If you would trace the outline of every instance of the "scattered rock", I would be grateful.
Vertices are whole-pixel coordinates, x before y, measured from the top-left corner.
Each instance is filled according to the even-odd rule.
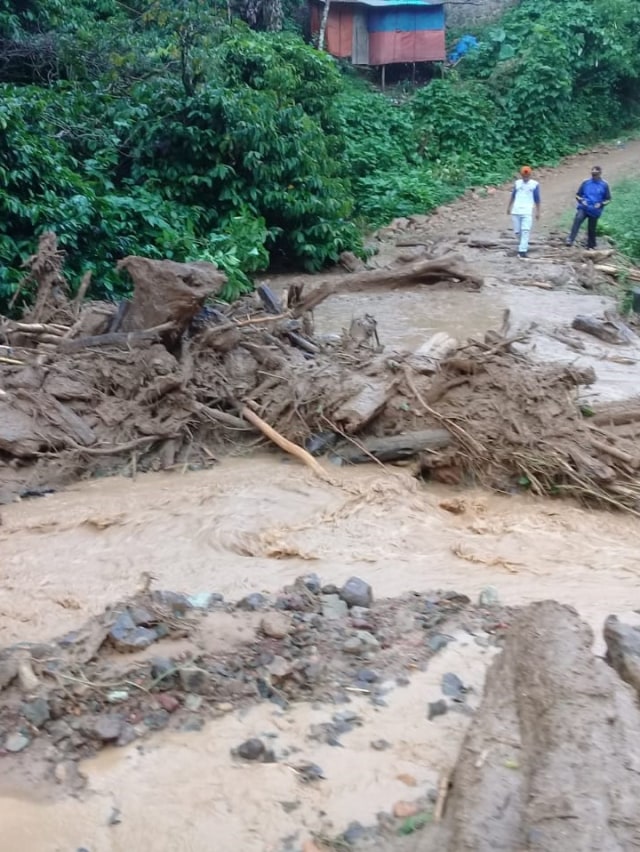
[[[138,732],[134,726],[127,723],[123,723],[120,734],[116,742],[116,746],[122,747],[127,746],[138,738]]]
[[[479,605],[485,607],[494,606],[498,606],[500,603],[498,592],[494,586],[486,586],[480,593],[478,601]]]
[[[415,777],[406,773],[402,773],[397,776],[397,779],[406,785],[412,787],[417,787],[417,781]]]
[[[148,626],[157,622],[157,617],[153,615],[150,611],[143,607],[136,606],[129,609],[129,614],[135,626]]]
[[[314,763],[309,762],[305,762],[294,767],[300,780],[304,783],[308,783],[325,779],[324,773],[320,766]]]
[[[350,613],[351,618],[357,620],[367,620],[370,618],[371,612],[370,608],[361,606],[352,606]]]
[[[7,752],[15,753],[19,752],[26,748],[30,743],[29,737],[19,732],[13,732],[7,736],[3,747]]]
[[[445,634],[437,633],[430,636],[427,641],[428,648],[435,653],[439,651],[452,641],[454,638]]]
[[[165,709],[161,709],[159,710],[150,712],[145,716],[144,721],[145,726],[150,730],[162,730],[169,724],[169,712]]]
[[[227,702],[222,702],[224,703],[219,703],[214,706],[216,710],[222,713],[227,713],[233,711],[234,705]]]
[[[158,688],[167,687],[171,679],[177,674],[175,664],[170,658],[162,657],[154,657],[151,661],[151,675],[154,681],[158,681]]]
[[[300,807],[300,801],[292,801],[288,802],[286,801],[281,801],[280,803],[285,813],[290,813],[294,811]]]
[[[195,609],[205,610],[209,608],[213,603],[223,601],[223,595],[216,595],[206,592],[202,592],[196,594],[187,596],[187,600],[191,607]]]
[[[264,635],[271,638],[282,639],[288,635],[291,629],[291,622],[290,618],[279,612],[271,612],[264,615],[260,623],[260,628]]]
[[[458,676],[452,673],[445,673],[442,678],[442,691],[444,695],[450,697],[455,701],[464,701],[466,698],[467,689]]]
[[[33,671],[30,660],[28,658],[24,658],[17,661],[17,672],[20,685],[23,692],[28,693],[33,693],[40,687],[40,681]]]
[[[130,695],[129,690],[125,689],[120,690],[112,690],[107,693],[106,699],[108,703],[113,704],[121,703],[127,700]]]
[[[405,819],[416,815],[418,811],[418,805],[412,802],[400,801],[393,805],[393,814],[396,818]]]
[[[107,636],[117,651],[126,653],[141,650],[149,646],[159,638],[155,630],[145,627],[137,626],[134,619],[128,609],[118,614],[114,623],[110,629]],[[142,617],[151,617],[149,613],[143,614],[140,610]]]
[[[36,728],[41,728],[51,717],[49,704],[45,698],[38,698],[31,702],[23,704],[21,708],[22,716]]]
[[[256,611],[263,608],[266,605],[267,601],[266,597],[260,593],[251,593],[237,603],[237,608],[247,611]]]
[[[346,603],[336,594],[324,594],[322,598],[322,614],[324,618],[335,620],[341,619],[346,617],[348,613],[348,608]]]
[[[152,599],[157,603],[171,610],[173,614],[182,617],[192,608],[187,597],[183,594],[170,591],[153,590]]]
[[[193,694],[186,694],[184,701],[184,705],[186,709],[192,712],[197,712],[201,707],[203,703],[203,698],[201,695]]]
[[[331,595],[336,594],[336,596],[339,592],[338,587],[334,584],[327,584],[322,587],[321,591],[323,595]]]
[[[371,742],[370,744],[371,748],[377,751],[383,751],[391,747],[391,743],[384,739],[379,739]]]
[[[374,670],[370,669],[360,669],[357,673],[357,681],[370,684],[379,681],[379,675]]]
[[[121,813],[119,809],[115,807],[113,807],[110,815],[107,821],[107,825],[110,826],[117,825],[121,823]]]
[[[276,602],[276,606],[278,609],[296,612],[303,612],[307,607],[307,603],[301,594],[291,594],[283,595],[278,598]]]
[[[448,707],[447,703],[442,699],[434,702],[430,702],[428,706],[428,719],[431,720],[439,716],[443,715],[447,713]]]
[[[620,677],[640,693],[640,628],[623,623],[614,615],[609,615],[606,620],[603,633],[607,648],[605,659],[618,673]]]
[[[258,738],[251,738],[238,746],[235,753],[241,758],[248,761],[255,761],[262,760],[265,754],[266,750],[265,744]]]
[[[347,709],[338,712],[333,715],[333,721],[339,723],[344,722],[348,723],[357,721],[360,719],[359,715],[356,710],[351,709]]]
[[[168,693],[161,693],[155,697],[161,708],[169,713],[173,713],[179,708],[180,702],[178,698]]]
[[[181,686],[184,691],[192,693],[205,694],[209,680],[207,672],[200,668],[193,666],[180,667],[179,676]]]
[[[366,649],[360,638],[356,636],[352,636],[347,639],[343,644],[342,649],[344,653],[358,655],[362,653]]]
[[[309,592],[313,594],[319,594],[321,590],[322,586],[321,580],[319,576],[315,573],[311,573],[302,577],[302,582]]]
[[[355,606],[369,608],[373,602],[373,595],[371,586],[362,579],[355,577],[351,577],[342,587],[339,594],[341,599],[346,603],[349,608]]]
[[[343,833],[341,837],[346,844],[351,845],[356,844],[359,840],[363,839],[366,833],[366,828],[360,823],[355,821],[350,823],[346,830]]]
[[[88,729],[91,735],[104,742],[116,741],[120,736],[123,722],[120,716],[110,715],[106,715],[96,718]]]

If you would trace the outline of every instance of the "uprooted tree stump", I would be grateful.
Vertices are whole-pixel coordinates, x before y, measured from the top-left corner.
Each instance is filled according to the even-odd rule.
[[[483,701],[464,743],[447,802],[440,849],[450,852],[515,852],[522,849],[538,852],[621,852],[637,848],[640,831],[640,715],[634,691],[622,682],[614,670],[592,653],[593,634],[572,609],[550,601],[531,605],[515,616],[503,650],[488,672]],[[433,848],[419,843],[415,849]]]
[[[171,321],[178,331],[183,331],[208,298],[218,294],[226,281],[226,276],[214,265],[206,262],[180,263],[168,260],[158,260],[129,255],[117,263],[117,268],[127,270],[134,284],[134,295],[118,330],[125,332],[154,328]]]

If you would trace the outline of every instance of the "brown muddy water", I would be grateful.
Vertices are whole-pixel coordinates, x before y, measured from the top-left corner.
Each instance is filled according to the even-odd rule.
[[[354,573],[367,579],[381,598],[413,589],[452,588],[475,597],[487,584],[496,587],[503,603],[522,603],[550,597],[573,605],[599,630],[607,613],[628,611],[640,598],[640,528],[635,519],[608,513],[588,513],[570,503],[425,487],[402,469],[335,469],[336,486],[319,482],[298,465],[268,454],[252,459],[229,459],[207,472],[145,475],[134,481],[118,478],[84,483],[41,500],[14,504],[3,509],[0,643],[51,638],[137,589],[144,571],[152,573],[155,586],[188,592],[217,591],[234,600],[251,591],[273,591],[311,569],[326,581],[339,583]],[[479,646],[465,633],[436,657],[426,672],[416,672],[409,687],[390,691],[387,707],[377,708],[355,696],[352,707],[363,716],[363,725],[344,737],[344,749],[310,743],[306,736],[311,723],[329,721],[336,707],[300,704],[285,713],[269,703],[210,722],[199,732],[158,734],[141,745],[106,751],[82,766],[89,788],[80,798],[63,797],[42,780],[0,780],[0,823],[7,852],[123,852],[135,849],[168,852],[300,850],[314,832],[333,837],[355,819],[367,826],[398,800],[412,800],[435,788],[440,774],[453,765],[469,718],[456,712],[427,722],[425,704],[438,698],[441,674],[454,670],[479,696],[492,650]],[[248,736],[277,734],[278,747],[321,765],[328,779],[319,785],[300,785],[286,759],[274,764],[237,766],[229,750]],[[467,511],[453,516],[438,504],[450,496],[463,497]],[[392,746],[382,753],[371,749],[370,741],[385,738]],[[290,812],[282,803],[299,802]]]

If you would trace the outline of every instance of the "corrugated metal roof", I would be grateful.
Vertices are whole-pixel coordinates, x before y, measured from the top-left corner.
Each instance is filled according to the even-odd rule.
[[[370,7],[379,7],[416,6],[438,6],[443,4],[442,0],[330,0],[331,5],[343,4],[360,5]],[[324,0],[319,0],[320,3],[324,5]]]

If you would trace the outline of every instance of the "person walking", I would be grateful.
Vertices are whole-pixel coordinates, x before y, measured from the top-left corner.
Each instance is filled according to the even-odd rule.
[[[602,170],[600,166],[594,166],[591,171],[591,178],[582,182],[576,194],[577,209],[571,230],[566,242],[566,246],[572,246],[585,219],[587,220],[587,249],[596,249],[596,233],[598,220],[602,214],[604,207],[611,202],[611,195],[609,185],[602,177]]]
[[[517,179],[513,188],[507,210],[507,214],[512,216],[514,234],[519,240],[518,257],[526,258],[528,254],[529,240],[532,227],[534,208],[536,221],[540,218],[541,200],[539,183],[532,178],[532,169],[528,166],[523,166],[520,171],[521,178]]]

